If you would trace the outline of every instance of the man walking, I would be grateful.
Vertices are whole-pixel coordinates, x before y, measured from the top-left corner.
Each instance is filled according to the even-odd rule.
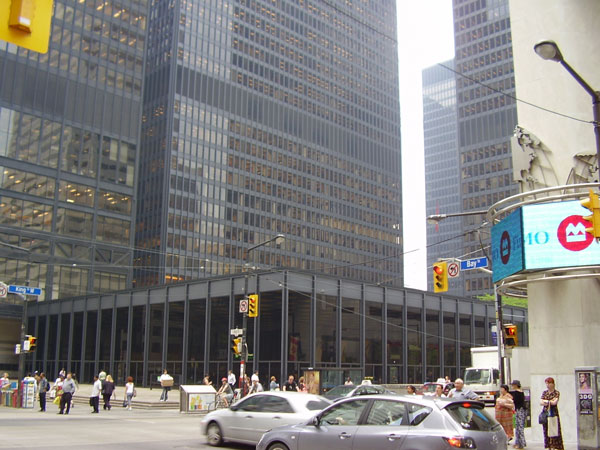
[[[73,394],[76,390],[76,386],[72,378],[72,373],[68,372],[62,386],[62,392],[60,403],[60,412],[57,414],[69,414],[71,406],[71,402]],[[66,413],[64,411],[66,405]]]
[[[235,390],[236,386],[236,377],[232,370],[229,370],[228,373],[227,381],[230,386],[231,386],[232,390]]]
[[[460,378],[455,379],[455,387],[449,392],[448,397],[457,399],[462,400],[476,400],[479,398],[477,394],[471,390],[464,387],[464,381]]]
[[[99,400],[100,394],[102,390],[102,384],[98,376],[94,376],[94,381],[91,395],[90,400],[90,404],[93,408],[92,413],[99,413]]]
[[[39,398],[40,408],[40,412],[46,412],[46,395],[50,387],[48,380],[46,378],[45,373],[42,372],[40,375],[40,379],[38,385]]]

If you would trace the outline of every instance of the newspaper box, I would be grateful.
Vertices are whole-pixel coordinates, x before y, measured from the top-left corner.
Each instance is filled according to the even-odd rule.
[[[216,400],[216,391],[211,385],[180,385],[180,412],[191,413],[206,413],[215,408]]]

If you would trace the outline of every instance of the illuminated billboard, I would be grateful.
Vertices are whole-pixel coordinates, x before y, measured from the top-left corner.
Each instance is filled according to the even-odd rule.
[[[584,230],[592,225],[582,217],[589,215],[589,211],[582,206],[579,200],[523,206],[492,227],[492,257],[493,281],[496,282],[518,272],[568,267],[573,267],[600,264],[600,245],[591,234]]]

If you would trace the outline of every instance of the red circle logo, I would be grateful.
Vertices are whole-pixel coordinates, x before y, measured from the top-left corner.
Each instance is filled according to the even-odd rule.
[[[557,230],[557,236],[561,245],[568,250],[573,251],[580,251],[585,249],[593,242],[594,238],[592,234],[588,233],[585,229],[592,226],[592,224],[579,215],[573,215],[564,219],[560,224]]]

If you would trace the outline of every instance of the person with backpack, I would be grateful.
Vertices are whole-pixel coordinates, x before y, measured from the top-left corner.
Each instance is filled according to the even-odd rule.
[[[44,372],[41,372],[38,384],[38,391],[40,408],[40,412],[46,412],[46,395],[50,388],[50,385],[46,377]]]

